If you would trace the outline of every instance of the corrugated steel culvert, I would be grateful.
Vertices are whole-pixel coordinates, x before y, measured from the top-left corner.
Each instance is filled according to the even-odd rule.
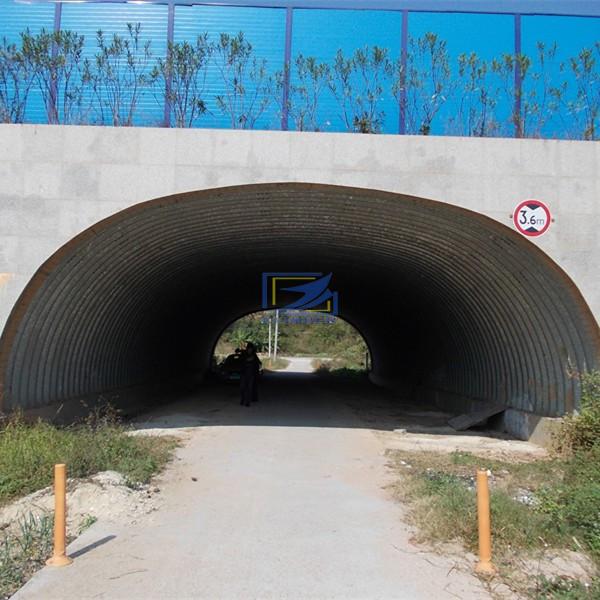
[[[408,382],[472,398],[499,401],[516,408],[551,416],[572,408],[577,399],[577,385],[568,372],[598,366],[600,351],[599,327],[580,294],[568,277],[538,248],[508,228],[488,218],[450,205],[392,193],[324,185],[291,183],[242,186],[182,194],[139,204],[96,224],[66,244],[40,268],[13,309],[0,343],[0,381],[3,391],[3,409],[36,407],[162,378],[181,377],[207,368],[214,343],[224,326],[236,317],[260,308],[262,271],[332,271],[334,286],[339,293],[340,315],[356,325],[371,347],[374,373],[379,380]]]

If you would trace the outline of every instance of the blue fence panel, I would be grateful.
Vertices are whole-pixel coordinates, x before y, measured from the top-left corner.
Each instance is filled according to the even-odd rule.
[[[513,15],[410,12],[408,22],[410,42],[408,64],[418,71],[416,79],[408,72],[407,132],[464,135],[514,135],[514,73],[510,66],[491,72],[492,58],[501,66],[504,56],[515,53],[515,23]],[[591,123],[578,93],[578,83],[569,61],[585,48],[592,49],[600,39],[600,18],[537,16],[522,16],[522,52],[533,61],[524,74],[521,107],[524,135],[536,137],[588,138],[593,124],[596,138],[600,123]],[[234,35],[241,31],[253,47],[253,55],[267,63],[267,84],[254,100],[254,112],[263,100],[269,105],[251,126],[256,128],[279,129],[283,110],[281,85],[285,46],[286,9],[280,8],[176,4],[173,35],[176,42],[189,41],[206,32],[215,43],[222,32]],[[402,12],[386,10],[348,10],[295,8],[293,14],[290,129],[299,128],[298,94],[293,92],[301,83],[293,60],[300,54],[332,66],[339,48],[347,59],[359,48],[378,46],[388,49],[390,60],[396,64],[400,56]],[[109,44],[114,33],[127,37],[127,23],[141,23],[141,42],[150,41],[152,54],[145,71],[149,72],[157,57],[167,55],[168,4],[92,2],[67,2],[62,5],[61,28],[85,35],[84,57],[93,63],[97,50],[96,33],[101,28]],[[55,4],[49,1],[28,3],[0,0],[0,36],[18,44],[21,32],[28,28],[34,33],[54,28]],[[232,115],[218,106],[217,96],[228,98],[225,80],[214,56],[207,71],[205,98],[209,112],[197,121],[196,126],[221,128],[248,126],[240,117],[248,108],[238,108]],[[425,51],[415,43],[431,32],[446,42],[450,61],[451,75],[437,95],[430,84],[418,89],[420,76],[431,78],[432,72]],[[354,127],[345,125],[340,104],[323,80],[315,120],[302,126],[309,130],[315,125],[323,131],[343,131]],[[161,81],[151,88],[146,86],[135,109],[134,125],[163,125],[165,92]],[[380,130],[388,134],[399,131],[398,89],[395,97],[392,87],[397,75],[384,76],[385,89],[376,103],[384,115]],[[102,109],[98,97],[87,82],[80,114],[70,122],[113,123],[112,112]],[[33,86],[27,106],[26,122],[48,122],[40,90]],[[459,57],[463,53],[475,53],[474,63],[464,65],[464,75],[459,75]],[[250,80],[245,81],[245,104],[257,91]],[[469,78],[469,73],[484,61],[488,71]],[[352,79],[353,92],[360,94],[363,87],[359,77]],[[594,49],[596,62],[592,76],[597,78],[600,50]],[[542,58],[539,43],[544,44]],[[486,88],[485,105],[481,103]]]
[[[300,53],[305,57],[313,57],[320,63],[334,64],[336,52],[341,49],[345,57],[349,57],[359,48],[377,46],[388,49],[390,59],[396,61],[400,56],[402,16],[401,12],[353,10],[316,10],[300,9],[294,10],[293,25],[291,85],[299,85],[294,60]],[[322,93],[318,106],[318,121],[322,131],[347,131],[339,103],[331,92],[325,88]],[[384,94],[379,104],[384,113],[383,133],[398,133],[398,104],[391,91],[391,78],[386,78]],[[356,91],[362,87],[356,79],[353,84]],[[290,129],[295,125],[290,118]]]
[[[141,24],[140,39],[142,45],[147,41],[151,42],[150,48],[152,57],[143,71],[149,73],[157,56],[165,57],[167,49],[167,18],[168,8],[163,5],[141,4],[102,4],[96,3],[74,4],[63,4],[61,26],[62,30],[73,30],[85,36],[84,56],[93,63],[95,55],[98,51],[96,36],[98,30],[102,30],[108,45],[114,34],[124,37],[128,37],[127,24]],[[144,86],[135,110],[133,124],[157,126],[163,124],[164,108],[163,100],[164,88],[159,85],[154,88],[148,86]],[[112,112],[101,106],[97,96],[89,86],[85,85],[83,122],[113,125]],[[122,116],[126,116],[127,110],[122,110]],[[101,91],[106,95],[106,90]]]
[[[27,29],[32,33],[39,33],[42,28],[52,32],[54,23],[54,4],[19,4],[9,0],[0,0],[0,38],[6,38],[9,43],[20,44],[20,34]],[[28,123],[43,123],[47,122],[45,107],[38,87],[34,85],[29,95],[25,116]]]
[[[579,139],[583,138],[590,123],[585,117],[584,103],[578,98],[576,78],[570,64],[570,58],[576,58],[585,49],[590,49],[595,57],[595,72],[597,77],[600,70],[600,48],[595,48],[595,44],[600,43],[600,18],[552,17],[531,17],[522,17],[522,52],[533,59],[529,74],[525,76],[523,84],[523,103],[531,114],[526,116],[526,134],[535,137],[559,137]],[[596,119],[596,127],[600,130],[600,120]],[[560,90],[558,99],[553,89]],[[538,46],[543,43],[543,50]],[[600,132],[596,132],[596,140]]]
[[[54,17],[54,4],[50,3],[30,4],[26,4],[16,3],[12,0],[0,0],[0,37],[5,38],[12,43],[17,43],[20,39],[20,33],[29,28],[32,33],[38,33],[43,27],[50,31],[53,29]]]
[[[514,126],[510,120],[513,104],[513,71],[508,72],[502,77],[490,72],[490,63],[495,58],[501,59],[502,54],[514,54],[514,17],[505,15],[411,13],[409,20],[409,35],[412,40],[423,39],[429,32],[437,35],[439,40],[445,40],[450,63],[451,75],[449,85],[444,86],[443,97],[444,101],[432,121],[430,133],[435,134],[466,135],[478,135],[482,127],[486,129],[486,135],[514,135]],[[485,61],[487,72],[485,77],[479,77],[479,83],[485,85],[491,98],[481,102],[481,85],[477,85],[477,79],[468,77],[470,69],[466,68],[464,77],[459,76],[459,58],[461,54],[469,55],[474,52],[480,61]],[[416,62],[419,68],[428,75],[430,60],[421,54]],[[418,95],[421,104],[430,102],[431,94]],[[419,133],[418,129],[408,132]],[[496,101],[496,106],[490,106]]]
[[[218,42],[221,32],[234,36],[243,31],[244,37],[252,46],[252,56],[266,61],[267,74],[271,81],[263,81],[257,87],[246,73],[244,106],[238,105],[237,109],[231,111],[221,110],[216,101],[217,96],[227,97],[227,86],[221,70],[222,63],[215,54],[207,70],[206,89],[206,99],[208,111],[198,122],[199,127],[237,128],[250,127],[258,129],[279,129],[281,117],[281,91],[276,89],[276,73],[282,71],[284,65],[285,25],[286,13],[285,9],[263,8],[202,6],[177,6],[175,10],[174,41],[180,43],[184,41],[194,42],[198,36],[207,33],[211,41]],[[251,123],[252,117],[257,115],[259,107],[263,101],[268,104],[254,124]],[[244,124],[242,116],[245,113],[249,113],[249,118]],[[250,100],[255,98],[252,109],[248,110]]]

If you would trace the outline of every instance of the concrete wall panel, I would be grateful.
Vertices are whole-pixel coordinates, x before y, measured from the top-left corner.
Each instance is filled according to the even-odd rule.
[[[527,198],[538,198],[549,205],[555,221],[542,237],[519,241],[519,248],[538,247],[574,281],[573,300],[585,313],[587,303],[597,321],[600,314],[600,280],[597,267],[600,257],[600,145],[588,142],[440,137],[331,134],[287,132],[58,126],[0,125],[0,329],[4,325],[18,298],[39,267],[64,244],[103,219],[150,199],[220,187],[279,182],[313,183],[394,192],[468,209],[493,219],[505,227],[497,253],[508,252],[514,238],[510,216],[518,203]],[[512,358],[504,355],[500,341],[481,349],[479,358],[474,337],[470,348],[473,369],[481,368],[481,360],[503,365],[508,373],[488,374],[479,389],[512,390],[512,405],[529,410],[539,410],[538,382],[526,383],[527,373],[518,372],[517,361],[526,359],[527,339],[519,343]],[[373,217],[349,202],[346,215],[335,217],[335,226],[351,231]],[[530,288],[541,274],[526,269],[541,269],[523,253],[522,283]],[[477,281],[462,280],[462,292],[471,296],[470,310],[476,310]],[[482,256],[474,246],[472,261],[496,260],[493,242]],[[514,327],[527,326],[526,301],[518,311]],[[120,381],[127,368],[116,363],[107,381]],[[458,219],[465,230],[482,226],[467,215]],[[461,279],[452,275],[452,251],[447,250],[447,274],[457,286]],[[387,196],[381,212],[381,231],[386,232],[385,214],[392,199]],[[593,347],[597,330],[597,322],[583,334]],[[548,322],[547,340],[553,337],[558,311]],[[491,325],[486,330],[489,335],[515,337]],[[426,246],[431,233],[426,222],[419,225]],[[449,393],[459,392],[463,375],[457,374]],[[519,260],[510,259],[511,278],[519,272]],[[543,293],[549,307],[554,304],[552,286]],[[284,210],[274,197],[263,205]],[[510,303],[502,301],[496,309],[510,313]],[[160,243],[160,220],[154,222],[155,238]],[[261,193],[254,191],[248,196],[260,203]],[[398,287],[403,276],[410,280],[409,270],[398,274]],[[544,314],[534,317],[538,327],[544,322]],[[544,364],[536,364],[534,372],[543,374]],[[244,204],[244,193],[236,192],[236,200]],[[101,356],[111,354],[104,346],[98,350]],[[68,384],[80,391],[82,381]],[[41,384],[38,395],[49,391]],[[123,247],[122,259],[126,261],[127,247]],[[345,237],[332,229],[332,236]],[[100,373],[90,374],[101,382]],[[557,298],[565,290],[556,289]]]

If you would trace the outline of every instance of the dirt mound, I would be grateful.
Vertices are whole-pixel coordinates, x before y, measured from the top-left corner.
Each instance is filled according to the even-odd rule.
[[[154,485],[144,485],[133,488],[127,485],[123,476],[115,471],[103,471],[87,479],[69,479],[67,483],[67,529],[69,535],[77,535],[83,525],[97,519],[106,522],[134,522],[138,516],[155,510],[159,507],[158,488]],[[36,517],[52,513],[54,505],[53,487],[47,487],[22,498],[0,509],[0,528],[17,533],[20,520],[32,514]]]

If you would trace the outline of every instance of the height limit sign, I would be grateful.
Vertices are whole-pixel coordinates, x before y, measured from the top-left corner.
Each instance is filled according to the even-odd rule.
[[[541,201],[530,199],[522,202],[517,206],[512,216],[514,224],[517,230],[524,235],[531,237],[539,236],[546,232],[549,227],[552,220],[551,214],[549,208]]]

